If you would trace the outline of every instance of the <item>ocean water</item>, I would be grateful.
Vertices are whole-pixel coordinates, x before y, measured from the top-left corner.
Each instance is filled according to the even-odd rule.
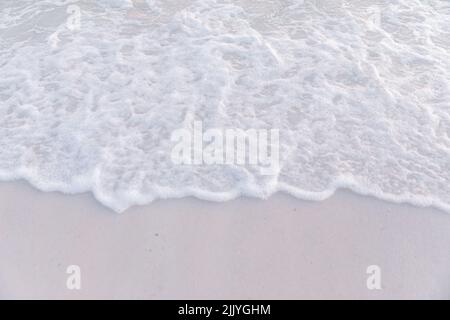
[[[0,5],[0,180],[25,179],[41,190],[71,193],[92,192],[101,203],[117,211],[158,199],[191,196],[222,202],[240,196],[265,198],[280,190],[304,199],[323,200],[342,187],[391,201],[436,207],[450,212],[450,0],[79,0],[1,0]],[[170,157],[172,148],[171,133],[181,128],[190,128],[196,120],[211,128],[278,129],[280,133],[280,163],[274,175],[263,175],[254,167],[247,165],[175,165]]]

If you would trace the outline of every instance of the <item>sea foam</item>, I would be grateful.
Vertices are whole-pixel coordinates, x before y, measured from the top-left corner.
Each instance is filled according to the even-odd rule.
[[[450,5],[448,1],[388,0],[366,1],[312,0],[197,0],[116,0],[112,1],[2,0],[0,4],[0,180],[26,179],[41,190],[74,193],[91,191],[101,203],[119,212],[133,205],[149,203],[155,199],[191,196],[222,202],[242,195],[265,198],[280,190],[304,199],[321,200],[331,196],[337,188],[347,188],[387,200],[450,210]],[[202,121],[204,128],[278,129],[280,133],[280,167],[276,175],[261,175],[254,167],[242,165],[175,165],[170,157],[173,144],[170,138],[173,131],[191,127],[195,121]],[[67,27],[69,5],[78,5],[80,12],[79,30]]]

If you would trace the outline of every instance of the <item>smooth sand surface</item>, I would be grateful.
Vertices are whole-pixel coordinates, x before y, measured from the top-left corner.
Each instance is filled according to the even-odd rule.
[[[279,194],[265,201],[243,198],[224,203],[214,203],[191,199],[157,201],[150,205],[132,208],[121,216],[103,207],[89,194],[70,196],[57,193],[43,193],[22,182],[0,183],[0,298],[7,299],[53,298],[76,299],[84,298],[207,299],[248,299],[351,298],[372,299],[389,298],[450,299],[450,214],[433,209],[392,204],[342,190],[325,202],[310,202]],[[368,290],[366,286],[366,267],[377,264],[381,269],[382,290]],[[82,288],[78,291],[68,290],[66,268],[70,265],[80,265]]]

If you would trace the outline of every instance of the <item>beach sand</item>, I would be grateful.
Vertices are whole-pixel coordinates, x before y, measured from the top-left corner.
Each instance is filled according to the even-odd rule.
[[[242,198],[224,203],[207,202],[195,199],[161,200],[146,206],[132,208],[123,214],[117,214],[100,205],[90,194],[72,195],[39,192],[24,182],[0,183],[0,298],[7,299],[95,299],[298,299],[302,298],[347,299],[355,298],[362,299],[450,299],[450,214],[433,209],[387,203],[373,198],[356,195],[348,191],[340,191],[331,198],[322,202],[303,201],[284,194],[278,194],[267,200]],[[368,290],[366,268],[374,264],[381,268],[382,290]],[[78,265],[81,269],[81,290],[69,290],[66,286],[68,265]]]

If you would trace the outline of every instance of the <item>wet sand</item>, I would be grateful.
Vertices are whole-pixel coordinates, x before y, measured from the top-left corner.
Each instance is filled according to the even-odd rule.
[[[321,298],[328,299],[408,299],[450,299],[450,215],[434,209],[393,204],[343,191],[323,202],[303,201],[284,194],[278,194],[265,201],[245,198],[223,203],[208,202],[195,199],[166,200],[158,201],[146,206],[131,208],[123,214],[117,214],[100,205],[90,194],[72,195],[39,192],[24,182],[0,183],[0,298],[80,299],[304,299]],[[69,265],[78,265],[81,269],[81,290],[69,290],[66,286],[67,277],[66,270]],[[369,290],[365,284],[369,275],[365,272],[370,264],[381,267],[381,290]]]

